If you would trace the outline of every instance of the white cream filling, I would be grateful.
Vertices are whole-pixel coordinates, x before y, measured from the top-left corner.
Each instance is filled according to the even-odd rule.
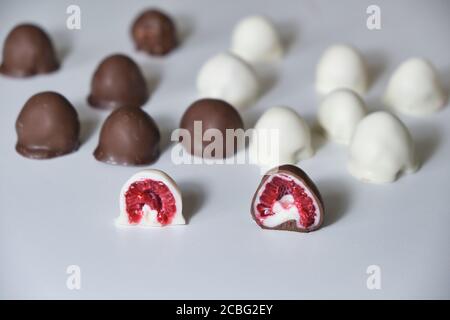
[[[272,205],[272,210],[274,214],[265,218],[261,220],[264,226],[272,228],[277,226],[287,221],[294,220],[300,227],[300,216],[297,208],[294,203],[294,199],[293,199],[292,195],[284,195],[279,201],[275,202],[273,206]]]

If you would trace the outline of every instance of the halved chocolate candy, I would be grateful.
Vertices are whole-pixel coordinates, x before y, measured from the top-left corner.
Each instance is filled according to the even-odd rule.
[[[313,182],[303,170],[293,165],[283,165],[272,169],[265,174],[253,197],[251,208],[251,213],[253,218],[259,226],[265,229],[271,229],[304,232],[308,232],[316,230],[322,225],[324,213],[324,208],[322,198],[317,188]]]
[[[125,184],[122,188],[120,194],[120,215],[116,221],[117,226],[134,226],[149,227],[175,225],[185,224],[185,220],[182,214],[182,198],[180,190],[174,180],[162,171],[154,169],[147,169],[134,174]]]

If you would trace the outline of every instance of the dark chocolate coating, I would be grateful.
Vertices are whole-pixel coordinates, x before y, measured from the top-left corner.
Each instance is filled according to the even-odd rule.
[[[145,79],[137,64],[130,57],[120,54],[115,54],[104,59],[97,68],[93,76],[91,84],[91,92],[87,100],[91,106],[104,109],[113,109],[123,107],[140,107],[147,101],[149,94]]]
[[[111,164],[128,166],[139,165],[145,165],[153,163],[159,156],[160,131],[151,116],[139,108],[121,107],[112,112],[105,121],[102,127],[100,134],[99,143],[94,153],[95,158],[100,161]]]
[[[29,24],[21,24],[12,29],[5,40],[3,48],[3,60],[0,66],[0,73],[14,77],[27,77],[39,74],[43,74],[53,72],[59,68],[59,64],[51,41],[46,32],[37,26]]]
[[[222,133],[223,139],[223,148],[222,152],[223,158],[231,156],[237,151],[236,138],[234,144],[235,148],[227,153],[226,146],[226,129],[243,129],[244,127],[243,122],[237,110],[228,103],[222,100],[207,98],[209,99],[200,99],[193,103],[185,112],[181,120],[180,128],[188,130],[191,137],[191,141],[183,140],[181,142],[187,151],[196,156],[203,157],[203,153],[206,146],[213,142],[209,141],[200,141],[194,142],[194,139],[201,140],[205,131],[208,129],[217,129]],[[202,121],[202,137],[198,136],[194,138],[194,121]],[[217,156],[213,154],[213,158],[217,158]]]
[[[259,226],[264,229],[279,230],[291,231],[304,232],[310,232],[316,230],[320,228],[323,222],[324,214],[324,205],[322,197],[318,189],[314,183],[304,171],[298,167],[294,165],[281,165],[270,170],[265,174],[260,183],[254,194],[250,209],[252,217]],[[254,210],[254,206],[259,191],[264,185],[267,179],[271,176],[278,173],[283,173],[294,177],[299,180],[303,182],[304,186],[307,187],[310,192],[314,198],[319,207],[317,213],[319,216],[319,223],[313,228],[306,229],[298,227],[295,220],[287,221],[273,228],[267,227],[259,223],[256,217]]]
[[[79,143],[80,124],[76,110],[66,98],[60,94],[55,92],[43,92],[34,95],[27,101],[20,113],[16,122],[16,129],[18,137],[18,141],[16,147],[17,152],[26,157],[36,159],[45,159],[59,156],[70,153],[78,149]]]
[[[133,24],[131,32],[137,50],[141,50],[146,52],[151,55],[165,55],[174,49],[177,45],[177,37],[175,24],[169,16],[159,10],[151,9],[144,12],[137,17]]]

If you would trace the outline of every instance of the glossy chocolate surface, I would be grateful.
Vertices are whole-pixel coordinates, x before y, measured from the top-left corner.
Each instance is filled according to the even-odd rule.
[[[148,100],[149,94],[146,81],[138,65],[130,57],[120,54],[117,54],[106,57],[98,66],[93,76],[91,84],[91,92],[88,98],[89,104],[95,108],[108,109],[113,109],[123,107],[141,107]]]
[[[32,96],[26,103],[20,113],[16,122],[16,128],[18,139],[16,147],[17,152],[26,157],[36,159],[45,159],[59,156],[70,153],[78,149],[80,143],[79,141],[80,125],[76,110],[66,98],[60,94],[55,92],[42,92]]]
[[[243,122],[239,114],[233,106],[223,100],[213,99],[201,99],[194,102],[185,112],[181,120],[180,127],[181,129],[185,129],[190,133],[191,141],[183,140],[181,141],[185,149],[189,151],[192,154],[203,158],[205,148],[212,142],[203,139],[204,133],[209,129],[215,129],[219,130],[223,137],[222,152],[223,158],[231,156],[237,151],[237,143],[235,139],[234,144],[235,147],[230,150],[226,150],[226,130],[231,129],[235,130],[244,128]],[[196,133],[195,135],[194,126],[196,121],[200,121],[202,131]],[[218,156],[214,154],[211,158],[215,158]]]
[[[94,153],[95,158],[100,161],[111,164],[130,166],[145,165],[153,163],[159,156],[160,133],[158,128],[151,116],[139,108],[121,107],[112,112],[103,124],[100,134],[99,143]]]
[[[5,40],[3,47],[3,55],[2,62],[0,66],[0,73],[13,77],[28,77],[39,74],[44,74],[52,72],[59,68],[58,60],[52,43],[49,37],[43,29],[35,25],[29,24],[21,24],[12,29]]]
[[[155,55],[159,56],[168,54],[171,51],[177,46],[177,38],[175,25],[171,18],[166,14],[158,10],[150,9],[140,14],[136,19],[133,24],[131,32],[137,50],[141,50],[146,52],[151,55]]]

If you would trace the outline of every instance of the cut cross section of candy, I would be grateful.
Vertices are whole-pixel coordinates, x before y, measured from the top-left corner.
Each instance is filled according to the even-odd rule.
[[[182,198],[178,187],[173,179],[163,172],[159,170],[143,170],[132,176],[123,186],[120,193],[120,215],[116,221],[117,226],[141,226],[146,227],[176,225],[185,224],[185,220],[182,214]]]
[[[319,228],[323,222],[324,208],[321,196],[316,186],[303,170],[293,165],[283,165],[272,169],[265,174],[254,196],[251,207],[251,213],[253,218],[259,226],[265,229],[288,230],[288,231],[307,232],[313,231]]]

